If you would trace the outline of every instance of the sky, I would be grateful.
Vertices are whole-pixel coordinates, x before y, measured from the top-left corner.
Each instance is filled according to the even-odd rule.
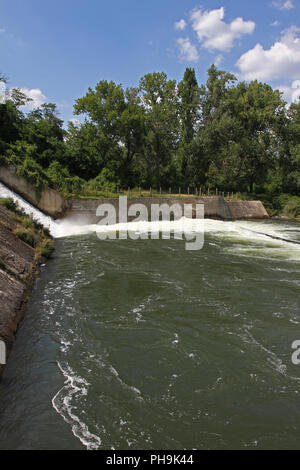
[[[31,108],[46,102],[56,102],[61,118],[66,122],[74,118],[73,107],[75,100],[83,95],[100,80],[112,80],[125,86],[137,86],[141,77],[147,73],[165,71],[170,79],[181,80],[186,67],[194,67],[199,83],[205,83],[208,69],[213,62],[219,68],[233,73],[241,80],[257,80],[265,82],[284,92],[284,98],[289,102],[297,100],[300,96],[300,0],[254,0],[250,1],[230,0],[217,1],[173,0],[10,0],[0,0],[0,72],[8,78],[8,87],[18,87],[32,98]]]

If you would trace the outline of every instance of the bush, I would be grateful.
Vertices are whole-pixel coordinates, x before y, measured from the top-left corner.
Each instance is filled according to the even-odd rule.
[[[87,189],[93,191],[108,191],[114,193],[116,192],[118,185],[120,188],[120,182],[117,178],[115,174],[113,172],[106,168],[104,168],[99,175],[95,178],[89,181],[86,186]]]
[[[35,224],[32,218],[28,217],[23,217],[20,221],[20,222],[26,229],[30,229],[34,230],[35,228]]]
[[[18,165],[16,169],[17,171],[17,175],[25,179],[34,186],[35,190],[39,193],[46,187],[48,186],[48,181],[46,175],[43,170],[41,166],[34,160],[30,158],[26,158],[22,163]]]
[[[50,258],[53,253],[54,249],[54,244],[53,240],[49,239],[44,239],[38,247],[37,250],[38,254],[46,258]]]
[[[287,217],[295,218],[300,217],[300,197],[294,196],[290,198],[289,198],[284,205],[282,212],[282,216],[283,215]]]
[[[18,228],[13,231],[14,234],[21,240],[32,247],[35,248],[37,244],[36,239],[34,235],[34,231],[31,229],[26,229]]]
[[[8,209],[8,210],[13,211],[15,212],[17,209],[17,205],[12,198],[0,198],[0,204]]]

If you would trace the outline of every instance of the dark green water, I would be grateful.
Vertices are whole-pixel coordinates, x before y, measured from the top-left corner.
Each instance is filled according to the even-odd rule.
[[[91,234],[57,240],[55,257],[42,269],[0,387],[0,449],[249,449],[300,449],[300,367],[291,364],[292,342],[300,338],[300,246],[251,235],[233,234],[223,222],[210,222],[203,250],[196,252],[185,251],[183,242],[176,240],[100,241],[95,234]],[[280,233],[293,240],[300,240],[299,224],[261,223],[254,226]]]

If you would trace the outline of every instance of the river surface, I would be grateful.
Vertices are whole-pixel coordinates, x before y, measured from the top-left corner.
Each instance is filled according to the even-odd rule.
[[[0,385],[0,449],[300,449],[300,366],[292,363],[292,343],[300,338],[300,245],[268,237],[260,233],[300,242],[300,226],[295,222],[224,222],[207,220],[204,248],[198,251],[186,251],[184,240],[100,240],[92,229],[83,233],[57,239],[54,257],[41,269],[12,353]]]

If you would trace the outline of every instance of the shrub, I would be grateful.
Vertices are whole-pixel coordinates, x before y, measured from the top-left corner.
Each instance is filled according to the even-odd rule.
[[[35,248],[37,243],[34,235],[34,231],[31,229],[26,229],[18,228],[13,231],[14,234],[21,240],[32,247]]]
[[[46,258],[50,258],[53,253],[54,249],[54,244],[53,240],[49,239],[44,239],[39,245],[37,249],[37,253]]]
[[[300,216],[300,198],[295,196],[293,197],[291,197],[285,204],[282,211],[282,214],[287,217],[295,218]]]
[[[12,198],[0,198],[0,204],[5,207],[9,210],[12,211],[16,211],[17,207],[17,205],[13,200]]]

